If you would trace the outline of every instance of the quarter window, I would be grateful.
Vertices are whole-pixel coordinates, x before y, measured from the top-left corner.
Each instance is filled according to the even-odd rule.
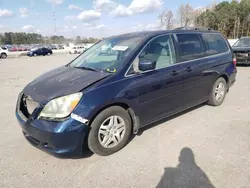
[[[177,37],[180,54],[180,59],[181,61],[185,61],[195,59],[202,57],[203,57],[204,53],[202,43],[200,39],[200,35],[198,34],[178,34],[176,35]]]
[[[217,34],[202,34],[203,39],[205,42],[207,47],[206,48],[206,52],[205,50],[206,55],[211,55],[223,53],[228,51],[229,50],[227,45],[225,41],[221,35]]]

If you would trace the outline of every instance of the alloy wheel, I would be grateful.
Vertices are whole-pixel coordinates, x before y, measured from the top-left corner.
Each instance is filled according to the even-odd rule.
[[[217,101],[221,101],[223,99],[226,92],[226,88],[224,84],[225,83],[219,82],[215,89],[215,98]]]

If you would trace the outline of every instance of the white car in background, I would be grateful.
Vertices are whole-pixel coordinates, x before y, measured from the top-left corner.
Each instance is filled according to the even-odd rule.
[[[228,39],[229,44],[230,44],[232,47],[234,43],[235,45],[236,41],[240,40],[238,39]]]
[[[87,49],[93,46],[95,43],[86,43],[85,46],[86,50]]]
[[[70,54],[79,54],[85,51],[85,47],[79,46],[72,46],[69,51]]]
[[[0,47],[0,58],[2,59],[6,59],[8,55],[8,49],[5,47]]]

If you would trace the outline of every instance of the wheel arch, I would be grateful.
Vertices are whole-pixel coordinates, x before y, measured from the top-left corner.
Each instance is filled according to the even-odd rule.
[[[132,123],[132,130],[133,134],[137,134],[139,129],[140,121],[139,122],[139,117],[137,116],[136,115],[134,111],[131,106],[124,102],[113,102],[115,103],[111,103],[102,107],[95,112],[92,116],[89,123],[90,127],[91,125],[91,124],[98,114],[100,113],[104,110],[113,106],[117,106],[121,107],[128,112],[129,115],[131,119]]]
[[[226,82],[227,86],[227,93],[229,90],[229,76],[226,74],[220,74],[216,80],[220,78],[224,78]]]
[[[221,77],[225,79],[225,80],[228,85],[229,79],[229,78],[227,74],[223,74],[219,75],[219,77],[217,79]]]

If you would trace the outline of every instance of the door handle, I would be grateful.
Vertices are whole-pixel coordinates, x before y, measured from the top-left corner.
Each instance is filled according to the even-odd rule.
[[[170,74],[173,76],[175,76],[179,74],[179,71],[177,71],[173,70]]]
[[[193,69],[191,67],[187,67],[186,70],[187,72],[191,72]]]

